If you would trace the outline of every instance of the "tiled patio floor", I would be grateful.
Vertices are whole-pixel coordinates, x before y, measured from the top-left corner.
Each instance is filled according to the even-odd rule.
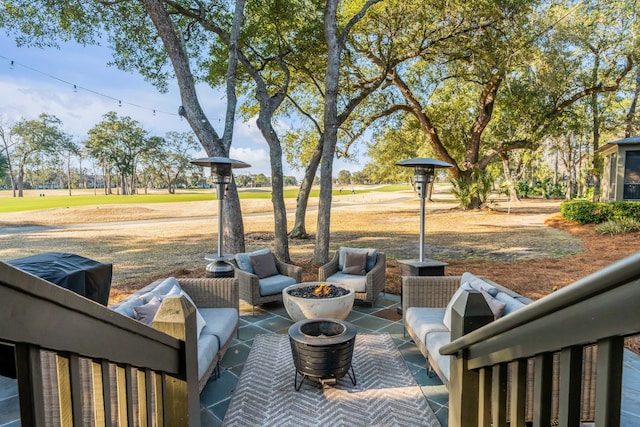
[[[230,402],[232,392],[239,378],[244,363],[248,355],[255,335],[267,333],[286,333],[293,323],[280,302],[257,307],[253,316],[251,306],[244,304],[241,300],[241,323],[238,338],[228,350],[221,363],[221,377],[216,380],[210,380],[201,395],[202,412],[201,413],[202,426],[219,426]],[[443,427],[447,427],[448,407],[448,393],[437,377],[429,378],[426,371],[425,360],[408,335],[404,336],[401,316],[397,312],[400,297],[393,295],[380,294],[373,309],[369,304],[356,303],[353,310],[346,320],[355,325],[359,333],[389,333],[393,338],[415,379],[422,389],[431,407],[440,421]]]

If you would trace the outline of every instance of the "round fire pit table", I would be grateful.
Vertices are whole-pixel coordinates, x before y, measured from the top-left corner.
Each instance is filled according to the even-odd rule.
[[[343,320],[347,318],[353,307],[355,292],[350,289],[346,289],[331,283],[311,282],[307,282],[289,286],[283,289],[283,303],[286,310],[289,315],[294,322],[306,319],[319,318],[329,318]],[[341,295],[336,296],[328,295],[319,295],[328,289]],[[314,295],[314,291],[319,288],[323,288],[319,293]]]
[[[294,385],[296,392],[300,389],[305,379],[309,378],[317,381],[323,385],[336,383],[338,379],[348,375],[354,385],[356,385],[356,377],[351,363],[356,335],[356,328],[349,323],[342,320],[322,318],[318,319],[308,319],[296,322],[288,330],[294,365],[296,370],[295,374]],[[298,384],[298,373],[302,378]]]

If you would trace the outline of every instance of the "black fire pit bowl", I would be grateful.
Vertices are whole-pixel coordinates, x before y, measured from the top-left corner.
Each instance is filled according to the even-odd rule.
[[[351,364],[356,334],[356,330],[354,326],[347,322],[335,319],[305,319],[292,325],[289,330],[289,334],[294,364],[296,369],[294,384],[296,390],[299,390],[306,377],[324,384],[335,384],[338,379],[348,375],[354,385],[356,385],[355,373]],[[299,373],[302,377],[300,384],[297,380]]]

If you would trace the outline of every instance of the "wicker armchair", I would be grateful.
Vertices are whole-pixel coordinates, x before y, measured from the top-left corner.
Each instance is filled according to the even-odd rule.
[[[376,252],[376,260],[374,266],[365,274],[365,284],[364,291],[360,291],[356,290],[355,295],[355,299],[367,302],[371,302],[372,308],[379,293],[383,291],[385,287],[386,277],[386,257],[384,252]],[[324,281],[342,284],[343,286],[350,287],[349,280],[342,280],[346,276],[352,276],[343,274],[340,269],[340,251],[349,249],[347,248],[342,248],[336,251],[331,261],[319,268],[318,275],[318,280],[322,282]]]
[[[238,280],[239,292],[239,298],[252,305],[252,314],[255,314],[255,306],[270,302],[278,301],[282,301],[282,289],[278,292],[261,292],[261,284],[264,285],[264,281],[272,278],[261,279],[255,274],[240,268],[236,259],[229,260],[235,269],[235,276]],[[280,277],[284,275],[284,279],[291,278],[287,286],[291,284],[300,283],[302,279],[302,269],[301,267],[285,263],[279,260],[274,255],[275,265]]]

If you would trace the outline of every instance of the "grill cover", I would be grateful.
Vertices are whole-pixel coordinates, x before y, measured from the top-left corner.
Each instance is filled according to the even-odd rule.
[[[7,261],[7,263],[17,268],[86,297],[94,301],[106,306],[108,302],[112,276],[112,264],[99,262],[74,254],[55,252],[50,252]]]

